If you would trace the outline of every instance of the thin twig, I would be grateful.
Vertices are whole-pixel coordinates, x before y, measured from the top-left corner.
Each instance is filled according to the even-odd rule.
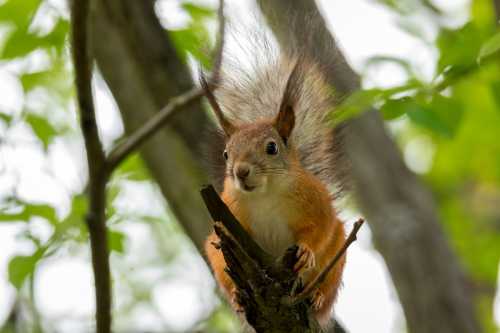
[[[105,155],[99,138],[96,120],[91,87],[92,71],[92,59],[89,52],[89,37],[88,33],[89,7],[89,0],[72,1],[71,15],[72,31],[71,36],[77,95],[80,114],[80,124],[84,139],[86,149],[89,177],[88,195],[89,199],[89,208],[86,218],[91,246],[92,263],[95,281],[96,305],[96,333],[109,333],[111,329],[111,289],[109,259],[109,254],[105,221],[105,208],[106,196],[105,187],[107,179],[105,165]]]
[[[168,104],[161,109],[158,113],[132,134],[122,143],[117,145],[109,154],[107,160],[107,169],[110,174],[127,156],[138,148],[151,137],[179,110],[200,98],[204,95],[203,89],[195,87],[185,93],[170,100]],[[219,79],[223,55],[223,49],[225,42],[225,29],[226,23],[224,13],[224,0],[220,0],[218,12],[219,28],[215,51],[214,54],[215,58],[212,73],[210,80],[210,87],[213,87]]]
[[[200,88],[196,87],[185,93],[170,100],[171,101],[141,127],[133,133],[122,143],[116,146],[109,154],[107,160],[107,169],[110,172],[132,152],[136,150],[139,146],[152,136],[175,114],[175,112],[195,101],[203,96],[203,92]]]
[[[317,276],[315,280],[311,281],[304,289],[301,293],[292,298],[292,304],[296,304],[310,297],[313,292],[323,283],[327,276],[327,275],[336,264],[340,258],[344,255],[347,249],[357,238],[357,233],[360,228],[364,222],[364,219],[359,219],[354,225],[353,229],[346,240],[343,246],[321,273]]]

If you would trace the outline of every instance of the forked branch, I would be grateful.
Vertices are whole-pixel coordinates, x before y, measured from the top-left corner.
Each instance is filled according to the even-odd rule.
[[[182,95],[172,99],[159,113],[117,147],[106,157],[99,137],[91,87],[93,58],[90,53],[89,18],[90,0],[76,0],[71,2],[71,41],[81,128],[85,144],[89,174],[89,183],[88,187],[89,207],[86,218],[91,246],[92,260],[95,281],[96,303],[96,332],[101,333],[109,333],[111,329],[111,308],[112,298],[109,257],[105,212],[106,202],[106,184],[112,171],[132,152],[161,128],[175,112],[203,95],[203,91],[199,88],[194,88]],[[216,58],[214,62],[213,77],[218,78],[224,41],[225,22],[223,14],[224,1],[220,0],[219,17],[221,25],[217,43]]]
[[[106,227],[105,211],[106,195],[105,188],[107,180],[107,175],[105,169],[105,157],[98,133],[91,87],[92,67],[92,58],[89,51],[88,19],[89,13],[89,0],[84,0],[72,1],[71,16],[72,28],[71,32],[72,52],[75,74],[78,104],[80,115],[80,123],[86,150],[89,175],[88,195],[89,199],[89,209],[86,216],[86,220],[90,238],[92,262],[95,282],[96,304],[96,333],[109,333],[111,329],[111,288],[108,245]]]

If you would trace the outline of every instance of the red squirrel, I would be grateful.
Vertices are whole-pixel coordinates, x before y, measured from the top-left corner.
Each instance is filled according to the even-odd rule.
[[[221,153],[223,186],[221,197],[242,225],[264,250],[277,257],[283,254],[288,247],[298,244],[297,259],[294,269],[305,285],[316,277],[341,248],[345,240],[344,226],[332,205],[333,197],[328,188],[332,179],[331,169],[335,162],[335,148],[334,131],[327,123],[327,117],[333,106],[331,89],[324,80],[318,66],[300,57],[280,56],[266,67],[257,69],[250,75],[234,77],[223,71],[213,93],[202,79],[202,85],[221,129],[222,146]],[[328,325],[341,281],[345,260],[344,255],[314,294],[311,301],[316,318],[323,328]],[[235,286],[225,271],[226,264],[222,252],[213,246],[219,239],[213,232],[208,238],[205,246],[207,257],[219,285],[235,309],[239,308],[234,296]]]

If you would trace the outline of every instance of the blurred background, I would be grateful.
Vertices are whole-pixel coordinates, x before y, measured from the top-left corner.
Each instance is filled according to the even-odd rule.
[[[485,332],[500,332],[500,303],[498,274],[500,258],[500,70],[498,56],[500,37],[495,35],[497,18],[492,0],[321,0],[316,3],[351,65],[361,75],[364,89],[340,107],[349,114],[372,104],[380,106],[387,127],[399,146],[406,165],[419,176],[433,194],[444,230],[468,277],[474,292],[478,315]],[[87,232],[83,218],[87,207],[84,191],[88,179],[83,140],[79,129],[69,45],[69,7],[65,0],[0,0],[0,332],[91,332],[94,328],[94,291]],[[234,315],[218,297],[210,271],[172,212],[173,203],[164,199],[164,192],[142,158],[137,153],[121,164],[109,183],[107,208],[114,298],[113,318],[115,332],[239,332],[239,325]],[[365,225],[349,251],[344,283],[336,308],[336,316],[348,332],[398,333],[407,331],[402,309],[384,261],[373,245],[369,225]],[[157,0],[154,10],[179,56],[196,72],[197,63],[208,63],[206,47],[213,45],[217,26],[217,1]],[[93,84],[100,135],[106,152],[123,137],[125,129],[118,106],[101,74],[97,71]],[[251,0],[226,0],[226,15],[231,25],[263,24],[257,5]],[[452,67],[465,69],[452,76],[437,99],[419,98]],[[340,203],[348,228],[359,214],[354,203],[348,199]],[[239,42],[229,37],[227,47],[229,52]],[[126,82],[133,89],[135,82]]]

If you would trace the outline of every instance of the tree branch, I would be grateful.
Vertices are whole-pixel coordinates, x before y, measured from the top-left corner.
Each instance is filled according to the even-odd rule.
[[[384,258],[392,277],[404,310],[410,332],[427,333],[435,332],[446,333],[462,333],[480,332],[470,292],[465,281],[463,272],[457,258],[452,251],[439,223],[432,198],[413,173],[408,170],[401,158],[398,148],[384,129],[384,123],[374,108],[347,123],[336,134],[342,138],[342,146],[348,158],[348,175],[354,186],[359,205],[370,224],[375,244]],[[360,88],[360,78],[351,68],[327,28],[325,22],[313,0],[296,1],[280,0],[257,0],[280,44],[285,50],[298,46],[309,57],[323,66],[326,78],[342,98]]]
[[[161,127],[165,125],[172,116],[183,107],[188,105],[203,96],[203,91],[199,88],[196,87],[181,95],[172,99],[169,103],[151,118],[141,127],[134,132],[122,143],[116,146],[110,153],[107,159],[107,167],[110,172],[114,170],[125,158],[137,149],[147,140],[157,132]]]
[[[72,50],[78,101],[80,113],[80,123],[86,148],[89,177],[88,195],[89,199],[89,208],[86,218],[90,238],[92,261],[95,282],[96,304],[96,332],[101,333],[109,333],[111,329],[111,289],[109,259],[109,254],[105,221],[105,206],[106,198],[105,187],[107,179],[105,165],[105,157],[99,138],[95,116],[91,86],[92,68],[92,60],[90,56],[88,47],[89,39],[88,30],[89,0],[72,1],[71,15],[72,31]]]

